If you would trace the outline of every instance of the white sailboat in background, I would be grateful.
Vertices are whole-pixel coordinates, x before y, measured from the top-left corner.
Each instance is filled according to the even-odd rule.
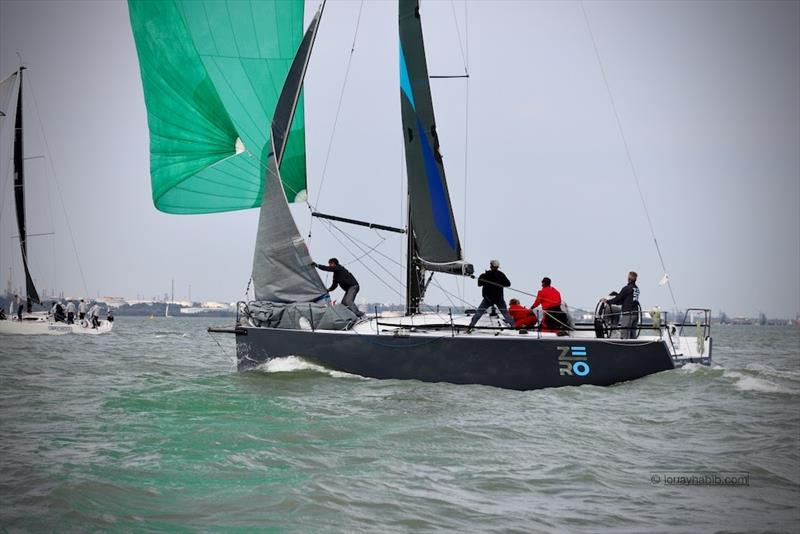
[[[23,74],[25,67],[21,67],[0,83],[0,153],[6,155],[6,148],[10,148],[13,171],[13,192],[17,226],[22,262],[25,274],[25,296],[23,300],[25,309],[20,315],[16,309],[12,309],[6,318],[0,321],[0,334],[46,335],[79,334],[102,334],[112,330],[114,323],[106,320],[99,321],[99,326],[93,327],[90,320],[86,319],[72,324],[54,320],[53,316],[44,311],[32,312],[32,304],[43,304],[32,277],[28,253],[28,234],[26,225],[24,132],[23,127]],[[0,169],[5,170],[7,161],[3,160]]]
[[[165,312],[165,318],[169,318],[170,317],[169,313],[169,309],[170,303],[174,303],[174,278],[171,283],[171,293],[170,300],[166,303]]]

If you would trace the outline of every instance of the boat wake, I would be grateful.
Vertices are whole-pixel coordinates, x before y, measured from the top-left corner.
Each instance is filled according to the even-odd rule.
[[[188,338],[189,336],[188,334],[181,332],[157,331],[153,333],[154,337],[159,339],[166,338]]]
[[[740,370],[725,370],[723,377],[733,380],[733,384],[738,390],[789,395],[800,395],[800,372],[794,371],[783,371],[759,364],[751,364]]]
[[[714,376],[721,376],[724,372],[724,368],[715,364],[710,367],[709,366],[697,363],[688,363],[675,370],[676,372],[688,374],[698,374],[708,373]]]
[[[294,356],[273,358],[256,367],[255,370],[270,374],[285,373],[311,372],[323,374],[336,378],[358,378],[368,380],[367,378],[358,375],[332,370],[316,364],[307,361],[300,357]]]
[[[730,369],[715,364],[711,367],[692,363],[679,368],[675,372],[691,375],[700,379],[704,378],[723,379],[740,391],[788,395],[800,395],[800,371],[780,370],[761,364],[749,364],[742,368]]]

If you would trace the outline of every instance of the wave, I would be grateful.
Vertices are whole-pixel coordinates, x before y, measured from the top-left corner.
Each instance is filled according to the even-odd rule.
[[[790,370],[781,370],[759,363],[745,365],[746,370],[772,377],[790,380],[800,383],[800,371]]]
[[[367,380],[367,378],[357,375],[339,371],[332,370],[316,364],[307,361],[301,357],[293,356],[287,356],[285,357],[273,358],[255,368],[255,370],[267,373],[283,373],[310,372],[325,374],[335,378],[359,378]]]
[[[750,369],[744,369],[740,371],[726,370],[722,376],[733,380],[733,386],[742,391],[750,391],[762,393],[769,393],[789,395],[796,395],[800,394],[800,385],[796,379],[781,379],[776,373],[763,373],[759,371],[754,371]]]
[[[707,373],[717,374],[721,374],[720,371],[724,371],[723,367],[717,364],[713,364],[710,368],[709,366],[697,363],[687,363],[675,371],[686,374]]]
[[[159,339],[166,338],[185,338],[189,337],[188,334],[181,332],[157,331],[153,333],[154,337]]]

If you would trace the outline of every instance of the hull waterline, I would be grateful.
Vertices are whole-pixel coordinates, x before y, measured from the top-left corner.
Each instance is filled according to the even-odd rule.
[[[620,340],[564,337],[538,338],[530,335],[496,336],[453,336],[449,333],[397,335],[364,334],[351,331],[312,331],[249,327],[236,327],[238,370],[254,368],[273,358],[294,355],[330,369],[376,379],[411,379],[429,382],[447,382],[457,384],[479,384],[518,390],[527,390],[588,384],[604,386],[635,379],[676,367],[665,340]]]

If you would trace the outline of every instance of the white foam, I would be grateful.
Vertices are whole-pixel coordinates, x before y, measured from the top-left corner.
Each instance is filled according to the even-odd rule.
[[[748,375],[734,371],[726,371],[723,376],[734,379],[734,386],[738,389],[744,391],[751,391],[765,393],[798,394],[799,392],[798,388],[786,387],[763,378]]]
[[[688,363],[677,369],[680,372],[690,374],[698,372],[707,367],[701,364],[695,363]]]
[[[311,371],[329,375],[336,378],[365,378],[358,375],[332,370],[326,368],[309,362],[300,357],[294,356],[288,356],[286,357],[274,358],[258,366],[257,369],[268,373],[289,373],[301,371]]]
[[[750,371],[754,371],[760,374],[797,381],[800,381],[800,371],[782,370],[775,369],[767,365],[761,364],[747,364],[746,369]]]

